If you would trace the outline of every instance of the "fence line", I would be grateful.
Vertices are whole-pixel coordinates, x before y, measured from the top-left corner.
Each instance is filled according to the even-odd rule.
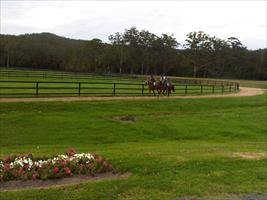
[[[47,71],[25,71],[21,71],[9,69],[1,69],[0,72],[0,76],[3,77],[12,77],[33,78],[43,78],[43,79],[47,78],[68,79],[66,78],[73,79],[89,79],[91,78],[105,81],[106,80],[110,80],[116,78],[117,80],[124,81],[129,81],[130,78],[132,82],[133,81],[138,82],[144,81],[146,77],[136,76],[137,75],[121,74],[104,74],[80,73],[69,72]],[[233,86],[239,83],[229,81],[217,80],[205,79],[183,78],[178,78],[172,77],[171,79],[174,83],[191,84],[199,84],[222,85]]]
[[[115,82],[117,83],[105,82],[68,82],[64,81],[60,82],[46,81],[18,81],[0,80],[0,96],[16,96],[27,95],[31,96],[58,95],[69,95],[73,96],[90,95],[149,95],[148,90],[144,84],[123,83]],[[198,84],[194,85],[190,84],[182,84],[178,85],[175,85],[175,95],[202,94],[212,93],[216,93],[235,92],[239,90],[238,84],[232,85],[222,85]]]

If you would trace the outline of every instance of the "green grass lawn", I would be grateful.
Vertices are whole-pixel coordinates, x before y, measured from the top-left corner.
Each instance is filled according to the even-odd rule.
[[[261,153],[267,151],[267,128],[266,124],[267,112],[267,94],[251,97],[228,97],[217,99],[175,99],[108,101],[74,102],[45,102],[23,103],[0,103],[0,157],[10,154],[31,152],[38,156],[50,156],[54,154],[63,153],[66,148],[73,147],[80,152],[97,152],[105,157],[121,172],[133,172],[131,177],[114,180],[87,181],[81,184],[47,189],[28,189],[21,191],[0,192],[0,199],[56,199],[100,199],[133,200],[150,199],[170,200],[185,196],[221,196],[226,194],[267,193],[267,157],[256,159],[246,159],[235,155],[242,153]],[[136,122],[119,121],[115,117],[129,115],[136,117]]]

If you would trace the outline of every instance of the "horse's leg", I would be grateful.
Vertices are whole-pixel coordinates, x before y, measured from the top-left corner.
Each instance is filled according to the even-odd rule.
[[[158,90],[159,95],[161,95],[162,91],[163,90],[159,89]]]
[[[162,94],[161,93],[158,87],[157,89],[158,95]]]
[[[154,88],[152,91],[153,91],[154,96],[156,96]]]
[[[162,88],[160,87],[159,86],[158,91],[159,95],[163,94],[162,93]]]
[[[166,89],[163,88],[163,94],[165,97],[166,93]]]
[[[152,90],[153,92],[153,88],[149,87],[149,93],[150,95]]]

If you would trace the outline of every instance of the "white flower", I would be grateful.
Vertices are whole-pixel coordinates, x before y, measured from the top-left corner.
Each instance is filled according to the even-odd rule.
[[[58,161],[60,160],[78,162],[82,161],[88,164],[90,161],[95,159],[94,156],[89,153],[81,153],[79,154],[75,154],[72,156],[63,155],[59,155],[53,158],[45,160],[41,160],[35,161],[33,162],[31,158],[23,157],[19,157],[15,158],[14,162],[9,163],[10,168],[23,167],[26,165],[28,166],[28,170],[30,170],[34,167],[40,167],[40,168],[48,164],[46,163],[52,162],[52,164],[54,164]],[[1,160],[0,162],[0,171],[2,171],[4,167],[4,164]]]
[[[2,161],[0,161],[0,171],[2,171],[4,167],[4,165]]]

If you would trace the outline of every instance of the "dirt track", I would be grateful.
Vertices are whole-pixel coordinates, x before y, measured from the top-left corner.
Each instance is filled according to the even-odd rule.
[[[86,180],[93,181],[105,179],[111,179],[126,178],[132,175],[130,172],[127,172],[122,174],[120,173],[114,174],[110,172],[109,172],[101,174],[97,174],[93,176],[87,175],[78,175],[71,177],[62,178],[58,179],[43,180],[39,180],[15,181],[0,182],[0,191],[15,190],[25,189],[32,188],[41,188],[56,187],[65,186],[71,184],[77,184],[81,183]]]
[[[195,96],[188,95],[186,96],[168,96],[170,97],[164,96],[157,97],[151,96],[130,96],[126,97],[118,96],[112,97],[114,96],[106,97],[38,97],[18,98],[0,98],[0,103],[3,102],[29,102],[50,101],[86,101],[107,100],[119,100],[140,99],[182,99],[203,98],[213,98],[228,97],[249,96],[262,95],[266,89],[241,87],[239,92],[235,93],[221,94],[215,94],[207,95],[199,96],[201,95]]]

